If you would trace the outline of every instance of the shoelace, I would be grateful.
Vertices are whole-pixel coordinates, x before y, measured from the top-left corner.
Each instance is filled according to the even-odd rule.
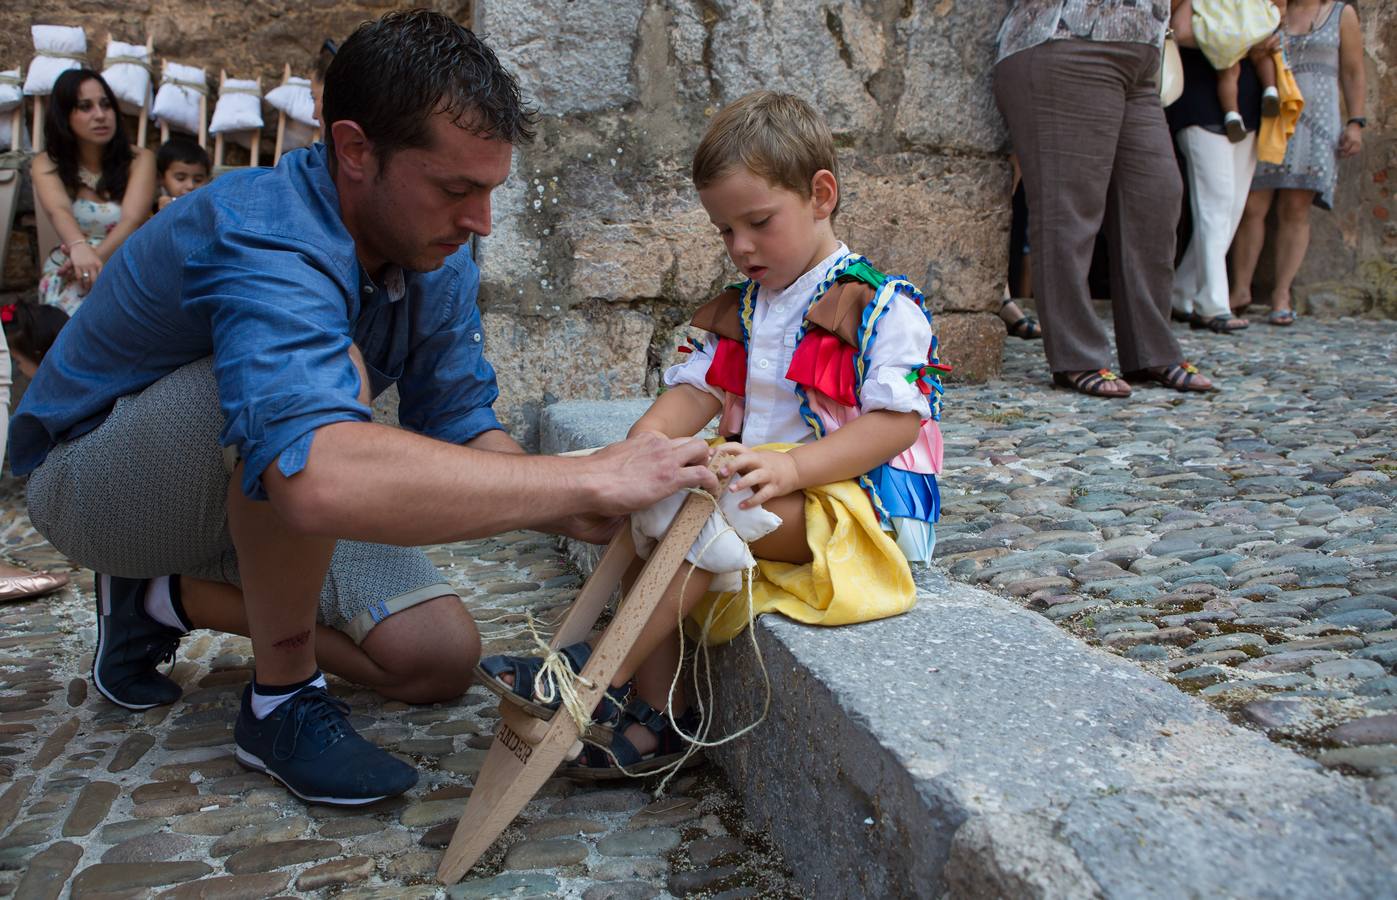
[[[344,720],[350,713],[349,704],[335,698],[321,688],[309,688],[301,691],[285,702],[290,707],[273,742],[273,756],[280,761],[286,761],[294,755],[302,731],[307,728],[326,732],[329,738],[327,745],[335,742],[345,735]],[[290,727],[290,747],[282,751],[288,729]]]

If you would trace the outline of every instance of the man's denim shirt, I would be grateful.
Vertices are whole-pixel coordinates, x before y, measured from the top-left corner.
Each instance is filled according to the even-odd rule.
[[[140,391],[183,364],[211,355],[223,414],[222,445],[236,447],[245,464],[241,488],[252,498],[265,499],[261,475],[273,461],[288,478],[305,467],[315,431],[333,422],[370,422],[370,409],[357,401],[359,379],[348,353],[352,341],[363,352],[374,396],[396,382],[400,393],[400,422],[405,428],[458,445],[501,426],[491,407],[498,395],[493,369],[483,356],[483,335],[477,301],[480,272],[464,248],[430,273],[390,271],[387,285],[374,285],[358,263],[353,240],[341,222],[337,192],[329,173],[323,144],[286,155],[276,168],[232,172],[170,205],[132,235],[105,266],[92,291],[46,357],[11,422],[11,458],[15,473],[25,474],[40,466],[52,448],[100,426],[118,398]]]

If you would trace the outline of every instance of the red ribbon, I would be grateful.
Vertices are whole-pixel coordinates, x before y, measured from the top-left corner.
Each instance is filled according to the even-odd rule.
[[[15,321],[16,311],[16,304],[13,303],[0,306],[0,322],[9,323]]]

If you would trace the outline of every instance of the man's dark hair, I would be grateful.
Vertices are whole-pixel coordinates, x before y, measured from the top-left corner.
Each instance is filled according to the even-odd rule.
[[[193,140],[180,137],[174,137],[161,145],[156,156],[157,171],[160,176],[164,175],[170,165],[177,162],[189,165],[202,165],[208,173],[212,173],[212,164],[207,151]]]
[[[96,193],[100,196],[118,201],[122,199],[127,185],[130,165],[135,156],[126,132],[118,101],[112,89],[98,72],[84,67],[65,71],[55,81],[45,115],[46,153],[55,166],[60,179],[70,192],[75,195],[82,183],[78,177],[79,161],[79,140],[71,130],[70,116],[78,104],[81,86],[90,79],[100,84],[112,109],[114,130],[101,153],[101,171]]]
[[[358,27],[339,49],[326,72],[323,103],[325,141],[333,156],[332,124],[343,119],[357,122],[371,142],[381,165],[397,150],[427,146],[431,139],[429,120],[438,111],[449,115],[453,123],[482,137],[502,139],[514,145],[532,141],[537,112],[524,104],[516,79],[501,66],[494,52],[473,33],[442,14],[423,9],[392,12]]]

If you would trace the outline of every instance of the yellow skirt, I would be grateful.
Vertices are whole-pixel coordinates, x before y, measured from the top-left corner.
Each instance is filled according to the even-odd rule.
[[[805,488],[806,538],[814,559],[806,564],[758,560],[752,575],[752,605],[749,613],[746,591],[706,594],[690,615],[686,629],[696,640],[706,632],[708,644],[724,644],[743,632],[754,616],[774,611],[805,624],[835,626],[869,621],[905,613],[915,604],[915,589],[908,561],[889,534],[883,531],[867,495],[854,480]],[[788,451],[796,444],[769,444],[756,449]]]

